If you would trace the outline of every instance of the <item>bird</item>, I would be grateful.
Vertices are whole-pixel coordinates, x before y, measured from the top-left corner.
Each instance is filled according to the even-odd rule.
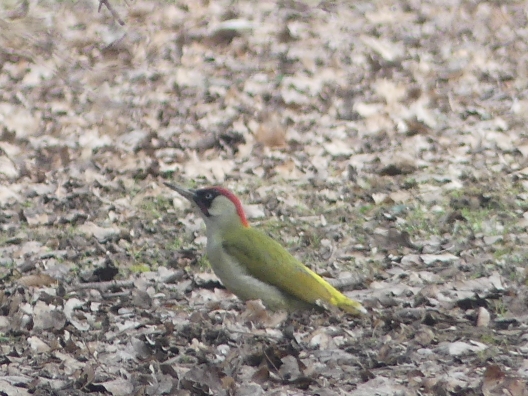
[[[292,255],[279,243],[263,232],[250,226],[240,200],[231,190],[220,186],[216,186],[199,189],[187,189],[164,181],[166,186],[175,191],[190,202],[205,222],[207,238],[207,255],[213,271],[227,289],[243,301],[260,299],[266,308],[272,311],[298,312],[328,305],[337,307],[354,316],[368,313],[361,303],[347,297]]]

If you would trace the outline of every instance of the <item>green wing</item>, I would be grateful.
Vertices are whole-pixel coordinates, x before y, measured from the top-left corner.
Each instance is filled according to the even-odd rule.
[[[242,231],[228,234],[222,243],[222,245],[226,253],[245,265],[249,274],[258,279],[274,286],[294,296],[299,299],[314,304],[318,299],[334,305],[338,305],[345,296],[314,272],[305,266],[278,243],[265,234],[253,228],[247,228]]]

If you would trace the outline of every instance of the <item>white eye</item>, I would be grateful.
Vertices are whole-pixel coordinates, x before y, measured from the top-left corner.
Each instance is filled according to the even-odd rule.
[[[212,193],[208,193],[205,195],[205,199],[207,200],[211,200],[213,198],[213,194]]]

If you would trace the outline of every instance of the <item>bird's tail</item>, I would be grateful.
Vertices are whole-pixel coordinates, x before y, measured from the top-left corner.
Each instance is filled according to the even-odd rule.
[[[363,307],[361,303],[355,300],[349,298],[343,295],[341,296],[344,298],[339,299],[335,305],[346,312],[351,314],[355,316],[358,316],[362,314],[366,314],[367,310]]]

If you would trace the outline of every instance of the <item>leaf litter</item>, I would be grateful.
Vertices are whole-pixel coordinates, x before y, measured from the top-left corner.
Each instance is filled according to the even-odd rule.
[[[0,328],[2,340],[0,390],[8,395],[259,394],[389,395],[416,394],[528,394],[527,218],[526,145],[526,14],[523,3],[325,2],[106,2],[98,13],[98,1],[2,3],[0,91]],[[202,222],[162,182],[168,180],[192,187],[223,183],[243,198],[253,223],[280,241],[299,258],[369,308],[369,315],[358,320],[337,312],[285,314],[269,312],[258,302],[242,303],[224,288],[207,266]]]

